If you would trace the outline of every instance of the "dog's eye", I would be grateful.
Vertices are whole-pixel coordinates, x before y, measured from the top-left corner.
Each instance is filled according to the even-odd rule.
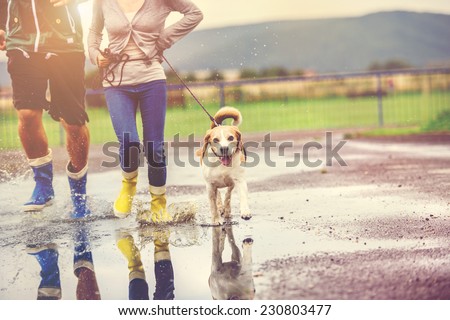
[[[234,137],[233,136],[229,136],[228,139],[228,141],[233,141],[234,139]]]
[[[219,139],[218,138],[214,138],[213,141],[214,143],[218,143],[219,141]]]

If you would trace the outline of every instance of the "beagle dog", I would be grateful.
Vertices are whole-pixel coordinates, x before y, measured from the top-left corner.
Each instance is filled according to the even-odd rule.
[[[255,289],[252,268],[252,250],[253,240],[250,238],[243,240],[242,245],[243,252],[241,252],[236,244],[232,229],[232,226],[228,225],[222,228],[213,228],[212,255],[212,260],[211,273],[209,279],[209,285],[213,300],[253,300],[255,296]],[[222,257],[225,245],[225,240],[226,236],[231,249],[231,261],[224,262]]]
[[[221,216],[227,221],[231,220],[231,197],[234,187],[237,186],[240,194],[240,215],[242,219],[248,220],[251,218],[251,214],[248,203],[248,190],[245,178],[243,165],[246,160],[246,155],[238,125],[242,122],[242,115],[238,110],[232,107],[223,107],[214,116],[215,121],[205,135],[202,148],[196,152],[200,159],[203,176],[206,182],[212,218],[212,225],[222,225]],[[227,188],[223,204],[220,193],[219,188]],[[232,125],[222,125],[222,121],[229,118],[233,119]]]

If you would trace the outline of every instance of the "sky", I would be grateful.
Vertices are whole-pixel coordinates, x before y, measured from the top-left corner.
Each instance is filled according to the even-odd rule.
[[[197,29],[202,29],[234,25],[239,25],[273,20],[300,19],[357,16],[373,12],[381,11],[402,10],[442,13],[450,14],[450,0],[192,0],[201,9],[204,14],[204,19]],[[92,1],[88,0],[87,2],[80,5],[79,7],[85,22],[86,27],[90,24]],[[169,24],[179,17],[174,14],[168,22]]]
[[[443,13],[450,14],[450,0],[192,0],[202,11],[204,15],[204,19],[196,30],[235,25],[239,25],[278,20],[309,19],[318,18],[341,17],[357,16],[380,11],[403,10],[425,12]],[[84,31],[86,38],[91,20],[92,0],[88,0],[78,6],[83,20]],[[180,18],[180,14],[172,14],[167,21],[167,26]],[[0,60],[5,60],[5,54],[0,52]]]

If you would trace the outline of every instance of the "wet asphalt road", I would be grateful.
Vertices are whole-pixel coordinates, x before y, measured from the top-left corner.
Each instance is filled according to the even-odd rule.
[[[120,187],[120,174],[118,170],[104,171],[93,169],[89,176],[88,189],[92,217],[84,221],[69,220],[70,204],[67,181],[61,169],[55,179],[56,203],[37,216],[21,213],[18,208],[31,192],[33,185],[28,173],[17,175],[0,183],[0,271],[0,299],[37,299],[41,268],[31,248],[57,248],[62,299],[97,297],[103,299],[128,299],[130,292],[127,262],[118,245],[120,241],[134,244],[140,255],[151,299],[156,287],[155,243],[167,241],[172,268],[175,299],[210,299],[218,290],[227,291],[226,287],[210,288],[211,265],[218,261],[212,237],[224,240],[222,262],[230,261],[233,254],[244,255],[237,270],[250,260],[256,299],[450,299],[450,200],[448,191],[450,186],[450,146],[447,142],[379,140],[351,140],[343,147],[341,155],[349,166],[307,168],[304,164],[286,168],[286,162],[294,160],[294,154],[309,137],[293,135],[279,138],[293,140],[298,149],[288,150],[284,156],[271,155],[277,166],[270,167],[263,163],[247,170],[251,207],[254,217],[249,221],[238,220],[238,195],[233,193],[232,204],[235,224],[227,227],[228,239],[231,231],[235,246],[225,239],[226,232],[202,225],[209,222],[208,203],[199,168],[175,166],[169,159],[169,203],[191,202],[198,206],[197,219],[193,222],[165,227],[138,227],[134,215],[121,220],[112,217],[112,202]],[[75,277],[73,261],[87,254],[92,256],[93,274],[87,280]],[[140,179],[135,211],[149,205],[145,179]],[[92,164],[102,158],[98,151],[92,151]],[[324,149],[311,154],[316,159],[324,159]],[[252,291],[251,281],[243,290]],[[325,138],[316,134],[314,139],[321,141]],[[262,157],[262,150],[254,150]],[[335,144],[341,137],[335,136]]]

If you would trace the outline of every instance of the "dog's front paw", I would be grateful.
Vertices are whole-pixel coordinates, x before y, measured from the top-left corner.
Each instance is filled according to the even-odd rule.
[[[223,222],[219,219],[213,219],[212,218],[211,223],[210,225],[214,227],[223,226]]]
[[[225,210],[222,204],[217,204],[217,211],[220,216],[223,216],[225,212]]]
[[[250,211],[251,210],[246,209],[248,210],[241,210],[241,214],[240,215],[242,219],[247,220],[251,219],[252,215]]]
[[[225,206],[227,207],[224,207],[222,216],[229,220],[231,219],[231,208],[229,206]]]

